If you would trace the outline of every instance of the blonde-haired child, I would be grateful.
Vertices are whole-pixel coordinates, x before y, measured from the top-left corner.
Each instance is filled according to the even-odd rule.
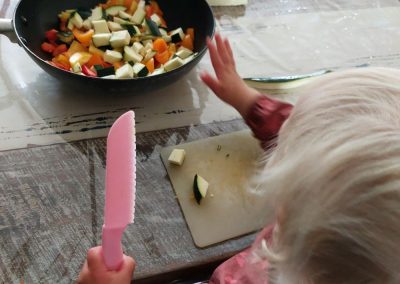
[[[305,283],[331,284],[338,283],[400,283],[400,70],[385,68],[364,68],[333,73],[318,79],[300,94],[298,101],[280,130],[276,145],[269,153],[266,165],[256,179],[252,193],[268,199],[275,210],[276,222],[264,229],[251,248],[223,264],[215,271],[209,283],[267,283],[282,284]],[[216,35],[216,46],[209,42],[210,52],[217,78],[206,73],[201,76],[220,98],[229,98],[229,94],[214,86],[236,81],[233,76],[225,82],[226,76],[234,71],[219,69],[219,62],[225,61],[224,56],[230,56],[228,41]],[[244,111],[238,109],[247,120],[261,96],[252,91],[244,96],[253,97],[253,104]],[[276,114],[273,110],[269,115],[274,119]],[[253,127],[257,135],[259,126]],[[281,114],[277,118],[284,120]]]

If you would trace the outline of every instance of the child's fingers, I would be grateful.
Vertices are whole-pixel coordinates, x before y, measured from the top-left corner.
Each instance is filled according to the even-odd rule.
[[[96,269],[97,270],[107,270],[106,266],[105,265],[102,252],[102,248],[101,246],[97,246],[89,249],[87,255],[87,260],[88,266],[90,270]]]
[[[132,276],[133,273],[136,267],[136,263],[134,259],[132,257],[125,255],[123,255],[123,265],[122,267],[124,271],[126,271],[127,274]]]
[[[235,62],[232,49],[230,45],[229,40],[226,38],[223,40],[226,51],[229,56],[229,60],[231,64],[235,67]]]
[[[215,78],[211,76],[208,72],[205,71],[200,74],[200,76],[201,80],[216,94],[217,94],[218,96],[220,87],[219,88],[219,83]]]
[[[217,77],[219,73],[223,71],[223,64],[221,60],[218,52],[216,46],[212,43],[210,39],[208,37],[207,41],[207,45],[209,50],[211,62],[215,71],[215,72],[217,75]]]
[[[134,271],[136,264],[133,258],[125,255],[123,255],[123,263],[121,267],[115,276],[113,284],[114,283],[130,283],[133,276]]]
[[[84,264],[80,272],[77,282],[78,284],[85,283],[89,280],[86,279],[90,276],[90,274],[88,266],[87,260],[85,260]]]
[[[224,64],[230,63],[231,62],[231,58],[229,53],[226,49],[226,47],[224,41],[219,33],[217,33],[215,37],[215,39],[219,56],[221,60]]]

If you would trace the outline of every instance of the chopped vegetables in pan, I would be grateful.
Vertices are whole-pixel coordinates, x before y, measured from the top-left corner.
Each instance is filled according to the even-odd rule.
[[[42,50],[52,55],[52,59],[47,62],[61,69],[85,76],[115,79],[125,79],[155,75],[170,71],[183,65],[192,60],[197,54],[193,52],[194,28],[180,28],[169,30],[163,17],[163,13],[156,1],[132,0],[109,0],[104,4],[100,4],[90,10],[73,9],[62,11],[58,14],[59,26],[46,32],[46,39],[41,46]]]

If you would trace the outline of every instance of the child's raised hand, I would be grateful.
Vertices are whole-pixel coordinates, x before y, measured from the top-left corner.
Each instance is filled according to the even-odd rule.
[[[94,283],[99,284],[127,284],[131,283],[132,276],[136,265],[134,259],[128,256],[123,255],[123,262],[121,267],[116,271],[109,271],[104,263],[101,245],[90,249],[87,254],[87,258],[81,271],[78,279],[77,283],[82,284],[90,284]]]
[[[254,102],[258,98],[259,94],[256,90],[247,86],[238,74],[236,70],[235,62],[229,42],[226,38],[222,38],[218,33],[215,36],[216,45],[209,39],[207,39],[207,43],[211,60],[216,76],[214,77],[205,71],[200,76],[203,82],[222,100],[231,105],[236,109],[237,109],[242,116],[246,115],[247,111]]]

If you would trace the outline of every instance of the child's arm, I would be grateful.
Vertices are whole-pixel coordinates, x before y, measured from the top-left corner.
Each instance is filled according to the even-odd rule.
[[[116,271],[108,271],[104,263],[101,246],[99,246],[90,249],[87,254],[87,258],[80,273],[77,283],[82,284],[90,284],[94,283],[99,284],[127,284],[131,283],[132,276],[136,265],[134,259],[128,256],[123,255],[123,263],[121,267]]]
[[[254,134],[261,142],[264,149],[268,148],[271,139],[275,137],[283,123],[289,115],[293,105],[275,100],[267,96],[261,94],[256,90],[246,85],[245,83],[237,73],[232,51],[228,40],[223,38],[217,33],[215,39],[216,45],[208,39],[207,43],[212,64],[215,71],[216,77],[214,77],[207,72],[203,72],[200,76],[204,83],[221,99],[235,108],[240,113],[254,133]]]

